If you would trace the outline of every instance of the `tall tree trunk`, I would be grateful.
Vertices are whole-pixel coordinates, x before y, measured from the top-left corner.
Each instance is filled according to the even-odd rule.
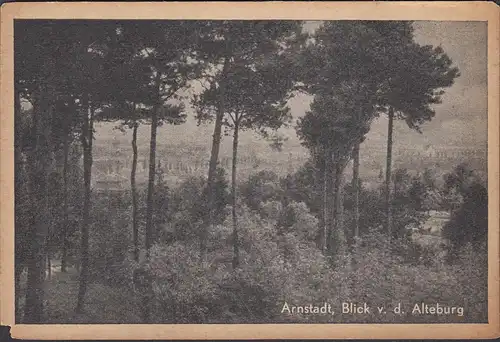
[[[219,89],[218,99],[218,103],[213,136],[207,183],[207,221],[202,225],[200,235],[200,258],[201,262],[205,261],[206,257],[208,230],[213,224],[214,219],[213,217],[214,213],[215,189],[214,190],[216,171],[218,162],[221,138],[222,123],[225,112],[225,103],[224,99],[225,93],[225,80],[229,65],[229,57],[226,57],[224,61]]]
[[[131,185],[132,207],[132,219],[133,233],[134,255],[134,259],[137,263],[139,260],[139,253],[138,230],[138,213],[137,204],[136,181],[136,174],[138,154],[137,145],[137,139],[138,123],[134,121],[132,142],[133,156],[131,172]],[[133,109],[135,113],[135,104]]]
[[[387,146],[386,169],[385,193],[386,225],[386,230],[391,238],[392,235],[392,215],[391,192],[390,188],[391,184],[391,177],[392,157],[393,135],[394,108],[389,107],[388,116],[388,127]]]
[[[154,201],[154,190],[156,170],[156,144],[157,134],[158,120],[158,116],[159,104],[154,109],[152,115],[151,122],[150,145],[149,161],[148,188],[147,200],[146,223],[146,232],[145,243],[146,253],[149,258],[149,249],[151,248],[153,239],[153,223]]]
[[[26,205],[21,198],[24,192],[23,185],[23,173],[24,165],[22,151],[23,153],[22,145],[24,129],[21,118],[21,106],[19,85],[15,82],[15,97],[14,101],[15,105],[15,148],[14,152],[15,164],[15,170],[14,174],[15,180],[15,248],[15,294],[15,315],[17,323],[20,315],[19,299],[20,291],[20,277],[24,269],[26,252],[23,246],[23,237],[21,232],[25,232],[30,228],[25,226],[25,211],[21,209],[23,205]]]
[[[154,240],[153,231],[154,198],[156,167],[156,150],[158,119],[158,112],[161,108],[160,85],[161,76],[158,72],[156,79],[156,86],[158,91],[157,98],[157,102],[153,110],[151,120],[150,145],[149,163],[148,186],[146,220],[146,238],[145,236],[146,259],[149,260],[150,256],[150,249]],[[146,281],[146,292],[142,296],[143,316],[143,320],[146,324],[150,321],[151,307],[153,297],[152,288],[152,279],[150,275],[148,275]]]
[[[49,223],[48,178],[51,165],[50,123],[52,118],[52,107],[51,96],[54,94],[44,86],[40,85],[33,111],[36,118],[34,120],[33,138],[35,143],[30,156],[30,166],[32,167],[30,187],[32,192],[31,197],[34,201],[33,212],[33,219],[29,239],[31,245],[28,262],[28,274],[24,318],[26,323],[40,323],[43,316],[43,304],[44,294],[43,285],[45,278],[45,259],[46,255],[45,246],[45,242],[47,235]]]
[[[340,244],[343,242],[342,239],[343,236],[342,231],[340,213],[341,189],[341,183],[342,171],[341,160],[336,156],[334,157],[333,178],[333,185],[332,194],[333,200],[331,206],[332,210],[332,214],[331,216],[333,221],[332,228],[332,241],[330,247],[330,254],[335,255],[341,248]]]
[[[336,221],[336,225],[340,235],[342,239],[342,243],[343,243],[342,247],[345,247],[345,236],[346,236],[344,220],[344,196],[343,185],[344,181],[343,172],[340,172],[341,173],[336,176],[339,177],[339,183],[337,193],[338,201],[337,199],[338,205],[338,220]],[[338,169],[337,168],[337,173],[339,172]]]
[[[61,233],[62,244],[61,259],[61,272],[66,272],[67,270],[68,247],[67,236],[67,231],[69,224],[68,199],[68,170],[69,148],[70,143],[69,130],[69,119],[66,114],[64,121],[63,154],[64,154],[63,169],[63,225]]]
[[[19,263],[17,259],[16,261],[15,268],[15,294],[14,292],[15,298],[15,321],[16,323],[20,323],[20,318],[21,320],[20,314],[21,316],[20,307],[20,281],[21,275],[24,269],[24,264]]]
[[[89,235],[91,204],[91,181],[92,159],[93,124],[93,109],[89,102],[88,96],[85,96],[83,103],[83,110],[85,114],[83,122],[81,140],[82,140],[84,159],[84,193],[83,214],[81,230],[81,247],[80,251],[81,255],[78,298],[75,312],[80,313],[84,312],[84,301],[86,292],[89,273]]]
[[[234,270],[239,266],[239,244],[238,231],[237,218],[236,207],[237,203],[236,184],[236,173],[238,141],[239,125],[238,118],[236,118],[235,122],[233,140],[232,170],[232,181],[231,185],[232,209],[233,233],[233,259],[232,264]]]
[[[334,228],[332,222],[334,218],[333,202],[333,198],[334,184],[332,177],[333,175],[334,163],[331,150],[327,149],[325,157],[325,172],[326,184],[325,182],[326,194],[324,200],[326,204],[325,215],[326,215],[325,224],[327,228],[326,251],[330,256],[332,253],[334,242]]]
[[[330,234],[329,223],[329,201],[328,203],[329,196],[329,192],[330,166],[331,160],[329,157],[329,152],[326,150],[324,154],[324,159],[323,182],[323,209],[322,207],[323,217],[322,221],[323,227],[323,243],[322,250],[323,248],[323,253],[327,253],[329,245]]]
[[[50,234],[49,232],[47,239],[46,254],[47,260],[46,258],[47,270],[47,274],[46,278],[49,280],[51,280],[52,275],[51,252],[51,247]]]
[[[358,142],[353,149],[353,169],[352,186],[354,194],[354,235],[355,240],[359,235],[359,222],[360,218],[359,203],[359,191],[360,193],[359,184],[359,159],[360,145]]]
[[[351,250],[354,254],[351,259],[351,271],[354,275],[351,280],[351,291],[356,294],[358,281],[357,276],[358,263],[357,262],[358,255],[356,250],[358,245],[357,240],[359,236],[359,223],[360,219],[359,196],[360,191],[359,168],[359,163],[360,145],[359,140],[355,145],[352,152],[353,160],[353,168],[352,185],[354,196],[354,206],[353,210],[354,222],[354,230],[352,242],[351,246]]]

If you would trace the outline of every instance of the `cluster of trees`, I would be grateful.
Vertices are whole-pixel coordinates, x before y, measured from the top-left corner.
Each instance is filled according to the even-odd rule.
[[[199,121],[215,120],[215,126],[207,185],[207,209],[205,223],[200,230],[200,256],[203,261],[206,248],[206,232],[213,222],[213,211],[215,200],[215,179],[222,128],[234,131],[234,150],[233,183],[236,182],[236,164],[238,133],[241,129],[258,129],[266,136],[266,129],[279,127],[290,116],[283,97],[289,90],[290,79],[283,64],[289,60],[290,49],[301,36],[301,22],[233,21],[182,21],[130,22],[38,21],[17,21],[15,29],[17,38],[15,45],[16,57],[15,68],[16,126],[21,133],[16,135],[16,167],[26,170],[33,221],[17,229],[31,234],[27,239],[33,242],[26,251],[19,251],[24,260],[19,262],[19,275],[25,265],[28,269],[28,281],[25,310],[25,322],[36,322],[41,320],[43,301],[42,285],[44,276],[45,245],[50,227],[48,191],[54,151],[62,148],[66,157],[68,148],[76,137],[80,140],[83,157],[83,203],[81,229],[81,264],[80,287],[76,308],[77,313],[83,310],[89,267],[88,245],[91,208],[92,145],[95,121],[121,121],[124,128],[133,129],[133,161],[131,180],[135,258],[139,258],[139,250],[135,175],[137,162],[137,132],[139,125],[146,122],[151,125],[145,247],[148,251],[154,241],[153,214],[156,168],[156,129],[164,123],[179,124],[185,119],[183,97],[194,79],[206,89],[193,99]],[[28,114],[22,110],[21,101],[28,101],[32,107]],[[67,176],[67,160],[65,156],[63,179]]]
[[[284,320],[275,306],[283,301],[298,303],[313,301],[369,298],[374,303],[403,299],[411,303],[430,298],[452,303],[458,296],[467,302],[467,320],[484,319],[484,289],[467,293],[471,281],[480,286],[485,285],[486,275],[485,251],[487,220],[478,220],[487,206],[485,188],[472,174],[452,187],[436,185],[437,181],[430,170],[412,175],[408,170],[400,169],[394,171],[392,204],[394,211],[393,221],[395,238],[390,241],[384,228],[385,222],[384,188],[369,190],[360,181],[359,206],[359,240],[354,239],[355,208],[353,187],[348,183],[342,190],[342,232],[345,236],[347,249],[338,251],[334,258],[322,252],[324,231],[321,223],[322,205],[322,171],[310,162],[297,172],[282,177],[271,171],[256,172],[238,185],[239,267],[233,268],[233,244],[230,185],[220,168],[214,227],[209,231],[206,266],[200,265],[197,242],[206,207],[205,197],[206,181],[203,177],[189,177],[179,187],[159,190],[163,198],[158,203],[158,240],[154,246],[149,266],[156,284],[155,322],[214,322],[272,322]],[[451,243],[450,248],[441,245],[444,240],[408,228],[428,225],[429,210],[450,210],[453,218],[445,225],[443,234]],[[459,179],[464,164],[447,174],[445,179]],[[449,209],[449,199],[456,195],[454,209]],[[428,236],[434,243],[429,245],[420,239]],[[465,248],[469,242],[473,242],[472,249]],[[463,196],[456,193],[463,186]],[[133,268],[134,263],[124,262]],[[405,317],[413,322],[415,317]],[[308,320],[301,316],[298,321]],[[482,188],[482,195],[476,192]]]
[[[145,261],[149,263],[155,242],[197,241],[198,262],[201,266],[209,264],[211,228],[224,223],[226,208],[231,208],[231,265],[235,273],[241,264],[241,249],[248,240],[240,231],[240,210],[244,198],[247,207],[257,209],[261,203],[249,184],[260,179],[250,179],[246,186],[238,186],[237,174],[239,133],[243,130],[254,130],[280,148],[280,137],[274,132],[292,121],[288,100],[298,92],[313,96],[312,108],[296,123],[297,134],[311,153],[310,167],[314,172],[299,172],[280,181],[278,188],[270,190],[269,197],[281,193],[283,227],[292,227],[294,215],[286,211],[292,194],[306,203],[319,220],[319,229],[315,237],[324,255],[333,258],[346,246],[343,207],[348,202],[352,207],[352,237],[359,237],[363,214],[359,208],[363,198],[359,170],[360,146],[374,119],[381,115],[388,116],[387,158],[382,219],[385,233],[398,238],[402,229],[395,227],[394,197],[399,195],[397,175],[392,175],[392,132],[394,119],[405,120],[409,128],[420,131],[422,124],[434,116],[432,105],[440,102],[444,89],[452,85],[459,72],[442,49],[415,43],[412,23],[387,21],[325,22],[312,34],[306,34],[301,21],[52,21],[26,20],[15,22],[15,41],[16,283],[25,266],[28,271],[24,317],[25,323],[40,322],[43,316],[43,284],[45,276],[45,263],[53,245],[61,248],[62,272],[66,269],[73,220],[77,220],[80,264],[79,289],[75,310],[83,313],[89,275],[89,236],[92,225],[91,177],[94,121],[118,121],[122,128],[132,130],[132,165],[130,180],[132,242],[134,262],[142,263],[140,250],[145,250]],[[183,124],[187,102],[193,107],[198,122],[213,122],[214,131],[207,178],[197,179],[197,186],[183,186],[173,196],[162,180],[163,171],[156,163],[157,129],[164,124]],[[143,196],[136,184],[138,128],[146,124],[151,126],[147,191]],[[232,162],[230,186],[225,183],[224,171],[218,167],[222,135],[232,135]],[[342,173],[353,159],[353,180],[346,185]],[[82,181],[76,176],[80,157],[83,161]],[[60,203],[50,199],[57,188]],[[142,220],[144,224],[144,242],[140,241]],[[419,192],[418,185],[413,185],[409,191]],[[23,108],[22,102],[30,102],[30,109]],[[307,188],[298,189],[301,181]]]

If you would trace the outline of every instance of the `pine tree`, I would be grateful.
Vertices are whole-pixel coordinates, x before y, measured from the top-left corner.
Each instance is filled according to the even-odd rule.
[[[234,82],[236,76],[232,72],[250,67],[255,63],[259,63],[283,50],[283,45],[287,45],[288,41],[301,35],[301,23],[297,21],[282,21],[278,22],[270,21],[208,21],[199,27],[198,36],[198,59],[204,61],[205,69],[206,92],[217,94],[214,105],[215,112],[213,137],[207,184],[208,192],[207,204],[208,209],[206,218],[200,234],[200,258],[203,262],[206,256],[208,228],[213,224],[215,195],[214,180],[218,162],[223,124],[232,108],[226,102],[228,97],[225,92],[231,91],[229,84]],[[194,103],[201,117],[206,116],[207,108],[204,108],[204,102],[195,99]]]

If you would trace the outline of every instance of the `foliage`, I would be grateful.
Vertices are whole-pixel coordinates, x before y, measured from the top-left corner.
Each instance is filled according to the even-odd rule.
[[[392,208],[394,209],[393,218],[393,234],[397,237],[404,237],[410,227],[419,228],[424,221],[428,218],[423,207],[423,201],[426,194],[424,186],[420,179],[417,177],[412,177],[406,169],[397,169],[394,173],[394,177],[393,181],[394,187],[394,192],[392,200]]]
[[[467,243],[471,243],[476,249],[478,245],[487,243],[488,219],[488,193],[486,188],[481,183],[473,183],[463,190],[464,199],[460,208],[453,213],[450,220],[443,228],[443,236],[451,242],[451,257],[455,258],[461,248],[465,246]]]
[[[177,323],[190,322],[201,322],[206,320],[210,304],[216,299],[217,282],[215,278],[217,274],[208,273],[198,262],[199,256],[195,248],[187,244],[176,243],[164,246],[154,245],[151,250],[151,258],[148,264],[151,273],[154,277],[154,289],[158,305],[156,313],[157,321],[168,321]]]
[[[239,190],[240,195],[244,203],[250,208],[258,211],[263,203],[273,200],[279,200],[281,189],[279,182],[279,178],[277,174],[271,171],[264,170],[250,175],[247,181],[242,183]]]
[[[163,230],[163,236],[168,240],[190,240],[198,236],[200,226],[207,211],[206,194],[206,179],[203,177],[189,177],[176,188],[171,190],[168,196],[168,210],[158,210],[158,215],[163,217],[160,224]],[[224,221],[228,213],[227,206],[230,202],[229,195],[229,188],[224,169],[218,168],[216,178],[216,187],[215,216],[214,224],[219,224]],[[157,196],[162,193],[160,188]]]
[[[465,163],[446,175],[441,189],[431,169],[416,174],[404,169],[395,170],[392,182],[393,234],[390,239],[380,231],[386,217],[382,189],[371,189],[359,179],[358,191],[350,184],[339,186],[352,149],[362,142],[374,118],[393,107],[397,119],[403,119],[415,131],[434,116],[434,104],[440,103],[444,88],[451,86],[459,73],[442,49],[415,43],[411,22],[375,21],[325,21],[315,33],[307,38],[299,21],[122,21],[121,22],[16,21],[15,57],[16,238],[16,296],[20,299],[25,290],[28,321],[41,322],[44,302],[48,306],[44,316],[51,322],[138,322],[138,308],[148,307],[134,281],[135,272],[145,269],[152,278],[154,300],[151,323],[196,323],[335,322],[429,322],[429,317],[380,315],[366,317],[287,315],[281,313],[283,304],[365,302],[371,306],[433,302],[466,306],[467,317],[437,317],[438,322],[485,321],[487,310],[487,247],[488,195],[486,187]],[[161,166],[151,172],[148,192],[137,191],[137,222],[132,226],[132,194],[128,190],[106,193],[90,188],[93,121],[119,121],[121,129],[152,123],[151,160],[156,162],[156,126],[185,122],[185,101],[190,100],[198,122],[214,120],[234,133],[233,197],[224,169],[217,167],[219,138],[215,129],[209,177],[190,177],[176,187],[169,183]],[[289,99],[299,90],[314,96],[310,109],[297,123],[297,134],[312,156],[298,171],[281,178],[270,170],[256,172],[236,185],[237,130],[255,130],[279,148],[282,139],[276,131],[290,121]],[[451,245],[448,252],[439,236],[424,245],[417,229],[428,219],[430,210],[444,208],[452,214],[442,233]],[[73,268],[44,281],[46,254],[56,260],[67,246],[68,258],[89,259],[89,273],[76,274]],[[338,234],[347,235],[351,249],[340,249],[333,258],[319,248],[329,209]],[[77,281],[89,279],[85,313],[71,314],[67,299],[77,296]],[[132,232],[137,232],[142,255],[137,262],[132,256]],[[207,257],[200,258],[200,241],[207,226]],[[189,88],[197,81],[202,89],[189,100]],[[232,266],[233,248],[239,247],[239,267]],[[355,213],[359,211],[359,237],[354,239]],[[28,284],[21,271],[29,265]],[[23,101],[33,107],[25,111],[19,104]],[[229,209],[234,209],[233,221],[228,216]],[[86,173],[81,171],[82,152]]]
[[[364,135],[368,132],[372,117],[373,111],[373,104],[370,98],[370,94],[365,93],[362,89],[363,85],[344,82],[335,91],[331,91],[327,93],[323,92],[316,95],[311,105],[311,110],[307,112],[305,116],[299,119],[297,123],[297,133],[302,142],[302,144],[312,151],[318,150],[323,151],[328,147],[333,147],[332,152],[336,155],[344,157],[350,154],[353,144],[361,140]],[[335,83],[331,87],[338,87]]]
[[[124,260],[128,257],[128,253],[131,246],[131,217],[129,209],[130,204],[128,198],[117,194],[107,194],[109,195],[94,196],[93,225],[91,228],[90,241],[90,258],[89,265],[91,277],[110,284],[128,285],[128,278],[124,276],[120,269]],[[113,209],[113,215],[110,215],[110,211],[106,208],[109,206]]]
[[[287,175],[287,177],[282,180],[282,188],[286,188],[286,197],[293,201],[306,203],[310,210],[320,218],[322,214],[321,209],[322,204],[321,201],[321,194],[323,183],[323,172],[321,160],[315,160],[311,158],[302,165],[295,173]]]

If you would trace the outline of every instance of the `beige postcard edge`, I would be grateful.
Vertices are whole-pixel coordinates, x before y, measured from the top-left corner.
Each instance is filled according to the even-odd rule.
[[[230,3],[64,3],[10,3],[1,7],[1,90],[3,95],[1,100],[0,143],[0,228],[0,292],[2,296],[0,303],[0,323],[12,326],[12,336],[16,338],[61,339],[123,339],[238,339],[277,338],[281,339],[320,338],[488,338],[500,336],[499,270],[498,266],[499,236],[499,99],[500,80],[499,65],[499,7],[490,2],[432,2],[335,3],[275,2],[265,3],[231,3],[229,7],[220,7]],[[248,19],[252,18],[271,19],[333,19],[468,20],[488,21],[488,146],[489,236],[489,324],[293,324],[281,325],[269,324],[247,325],[126,325],[15,325],[13,314],[13,264],[14,260],[13,217],[13,114],[13,56],[12,23],[14,18],[95,18],[108,19],[127,18],[158,19],[163,18],[218,19],[233,18]],[[162,13],[159,9],[168,9],[168,15]],[[279,16],[272,9],[280,7]],[[110,8],[114,9],[109,13],[102,12]]]

